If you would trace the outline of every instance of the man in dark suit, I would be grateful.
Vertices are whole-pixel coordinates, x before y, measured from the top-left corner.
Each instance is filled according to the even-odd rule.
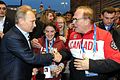
[[[102,29],[110,32],[111,33],[115,43],[119,50],[120,52],[120,36],[119,38],[120,34],[120,30],[119,32],[120,26],[120,25],[115,23],[115,21],[114,23],[116,13],[115,8],[111,7],[107,7],[103,9],[101,13],[101,19],[103,20],[96,22],[96,24],[97,26]]]
[[[15,21],[16,25],[11,28],[3,37],[2,42],[1,40],[0,51],[0,80],[31,80],[32,72],[32,67],[36,65],[46,65],[51,63],[52,61],[53,60],[57,62],[61,62],[60,61],[62,57],[59,53],[45,54],[40,54],[36,55],[32,52],[31,47],[28,36],[29,36],[29,32],[32,32],[33,28],[37,25],[35,25],[35,20],[36,20],[34,12],[30,9],[24,8],[20,8],[16,13]]]
[[[7,11],[7,7],[6,3],[5,3],[2,1],[0,1],[0,38],[2,38],[5,33],[12,27],[13,27],[14,23],[14,21],[10,21],[12,20],[6,16]]]

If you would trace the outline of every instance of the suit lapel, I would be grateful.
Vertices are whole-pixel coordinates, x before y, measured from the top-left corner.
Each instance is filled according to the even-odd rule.
[[[27,39],[25,37],[22,32],[17,27],[14,26],[14,27],[12,28],[13,30],[18,35],[18,38],[22,39],[22,40],[24,40],[25,43],[25,45],[28,45],[29,48],[31,49],[31,43],[30,43],[30,47],[28,42]],[[29,42],[30,42],[30,41]]]

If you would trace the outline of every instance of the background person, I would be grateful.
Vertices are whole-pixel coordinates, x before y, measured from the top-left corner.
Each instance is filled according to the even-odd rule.
[[[33,31],[30,35],[31,36],[31,40],[34,38],[40,38],[43,34],[44,36],[43,30],[46,25],[47,24],[54,21],[54,15],[53,11],[49,10],[47,11],[45,11],[41,17],[40,19],[36,19],[36,26]]]
[[[11,19],[6,16],[7,11],[7,7],[6,3],[5,3],[2,1],[0,1],[0,38],[3,38],[4,34],[12,27],[13,27],[14,23],[15,22],[11,21]]]
[[[59,33],[59,35],[60,39],[64,41],[65,44],[67,38],[68,32],[67,34],[68,30],[67,32],[66,20],[63,18],[65,17],[59,16],[57,18],[56,16],[55,23],[55,24]]]
[[[120,8],[115,8],[116,14],[115,19],[115,23],[120,25]]]
[[[96,25],[100,28],[104,30],[109,31],[112,35],[113,39],[115,42],[115,43],[119,50],[120,50],[120,40],[119,35],[120,37],[120,30],[119,32],[120,25],[119,25],[114,22],[116,18],[116,12],[115,8],[111,7],[107,7],[103,9],[101,13],[101,16],[102,20],[98,22],[96,22]]]

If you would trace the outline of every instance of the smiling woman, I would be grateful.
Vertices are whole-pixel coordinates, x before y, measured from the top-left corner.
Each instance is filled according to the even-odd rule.
[[[51,43],[51,42],[54,37],[56,32],[54,26],[49,25],[47,26],[46,27],[44,31],[46,37],[50,43]]]
[[[61,54],[60,52],[64,49],[65,49],[65,46],[62,40],[60,40],[58,33],[56,31],[56,26],[53,25],[53,23],[50,23],[46,25],[44,29],[44,35],[40,38],[37,39],[39,44],[42,46],[38,48],[34,48],[34,50],[37,54],[41,54],[39,53],[42,52],[42,54],[52,54],[50,53],[55,52],[56,54],[60,53]],[[38,72],[42,73],[40,74],[45,74],[45,80],[60,80],[61,76],[61,74],[60,74],[62,71],[64,67],[64,63],[60,62],[62,63],[57,63],[53,61],[50,65],[42,67],[43,68],[38,68]]]

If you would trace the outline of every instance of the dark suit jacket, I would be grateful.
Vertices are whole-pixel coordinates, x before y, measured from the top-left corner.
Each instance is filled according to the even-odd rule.
[[[15,21],[11,20],[10,18],[6,17],[5,20],[4,24],[3,33],[5,33],[11,28],[15,25]]]
[[[12,27],[15,25],[15,22],[11,20],[7,17],[6,16],[4,24],[3,27],[4,25],[3,32],[4,34]],[[0,38],[0,43],[1,41],[1,36]]]
[[[114,41],[120,52],[120,25],[113,23],[111,26],[110,30],[109,31],[112,35]],[[98,21],[100,22],[96,22],[96,25],[100,28],[104,30],[106,30],[105,27],[104,23],[102,22],[104,21]]]
[[[51,64],[53,57],[51,54],[42,55],[42,54],[37,55],[33,54],[32,50],[30,49],[27,41],[23,34],[20,32],[18,28],[14,26],[14,27],[11,28],[4,36],[1,42],[0,49],[0,74],[1,72],[0,76],[0,80],[31,80],[32,69],[32,65],[35,64],[39,64],[44,65]]]

